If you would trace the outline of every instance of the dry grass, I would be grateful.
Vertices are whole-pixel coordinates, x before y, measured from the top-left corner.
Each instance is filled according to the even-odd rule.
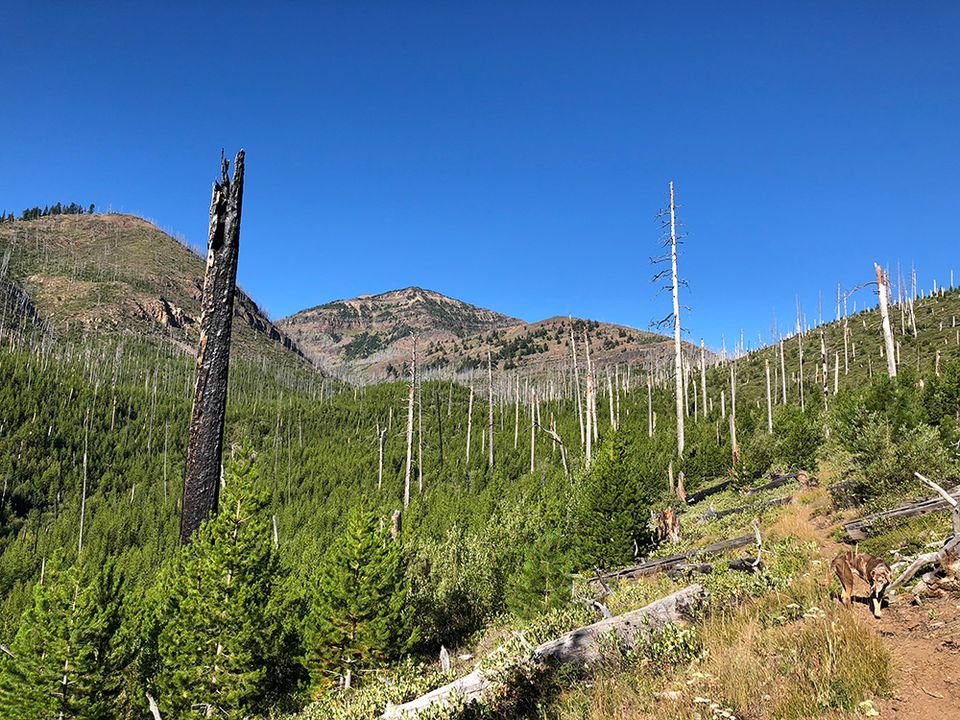
[[[805,576],[786,590],[749,605],[709,618],[698,630],[704,651],[698,661],[668,677],[653,676],[641,666],[624,672],[596,678],[592,685],[567,692],[549,716],[561,720],[718,720],[725,717],[756,720],[791,720],[856,716],[861,703],[888,692],[891,681],[891,661],[882,643],[865,621],[830,602],[825,589],[816,577]]]

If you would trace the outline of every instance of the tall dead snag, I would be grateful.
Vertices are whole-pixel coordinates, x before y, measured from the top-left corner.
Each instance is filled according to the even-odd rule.
[[[703,339],[701,339],[700,348],[700,365],[701,383],[702,401],[703,413],[706,418],[708,412],[708,401],[706,377],[705,348],[705,344]]]
[[[406,436],[406,457],[403,502],[404,510],[409,506],[410,498],[410,492],[414,414],[417,374],[417,337],[414,336],[410,382],[408,398],[408,406]]]
[[[674,185],[672,180],[669,184],[669,209],[660,212],[660,216],[663,220],[664,237],[662,241],[664,245],[670,244],[670,253],[652,260],[656,263],[670,261],[670,267],[660,271],[654,277],[654,283],[670,277],[670,283],[663,287],[672,290],[673,312],[654,325],[662,326],[672,322],[674,337],[674,363],[676,406],[677,442],[678,456],[683,456],[685,443],[684,434],[684,387],[679,294],[679,286],[682,281],[678,278],[677,247],[680,242],[677,232],[676,211]]]
[[[572,316],[570,318],[570,337],[571,349],[573,360],[574,382],[579,427],[581,444],[582,447],[585,441],[584,432],[584,423],[580,384],[579,373]]]
[[[197,361],[197,374],[186,462],[180,532],[180,544],[189,544],[192,535],[217,507],[220,484],[224,421],[228,382],[230,344],[240,236],[244,169],[244,152],[242,148],[236,155],[233,180],[228,175],[229,163],[221,157],[221,180],[214,183],[210,212],[207,258],[203,290]]]
[[[772,404],[770,371],[769,360],[765,360],[766,390],[767,412],[767,423],[768,433],[773,433]]]
[[[474,399],[474,387],[471,381],[469,392],[467,426],[465,461],[466,471],[469,480],[471,446],[472,424],[472,419]]]
[[[488,467],[492,470],[494,463],[494,402],[493,387],[492,364],[492,356],[488,349],[488,446]]]
[[[386,425],[382,429],[377,421],[377,431],[379,452],[378,467],[378,482],[377,487],[378,491],[382,489],[384,460],[385,442],[387,431]]]
[[[885,352],[889,376],[896,377],[897,373],[896,360],[893,336],[889,316],[888,304],[889,300],[889,294],[888,279],[879,264],[874,263],[879,295],[879,301],[885,346]]]

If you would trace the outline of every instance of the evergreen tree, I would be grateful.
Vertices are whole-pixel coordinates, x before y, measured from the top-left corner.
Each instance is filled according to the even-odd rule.
[[[5,655],[0,670],[0,717],[10,720],[62,720],[66,718],[101,720],[117,717],[123,686],[123,672],[130,659],[121,632],[120,581],[110,562],[89,580],[75,566],[63,571],[49,568],[44,583],[36,585],[33,605],[23,616],[19,630],[11,646],[12,657]]]
[[[190,545],[180,550],[171,569],[161,575],[164,586],[159,589],[156,647],[157,672],[154,683],[158,702],[165,713],[180,718],[212,717],[241,718],[268,709],[287,688],[273,669],[290,666],[279,654],[287,645],[274,597],[280,578],[279,560],[272,545],[265,493],[260,489],[252,462],[244,457],[228,474],[218,513],[201,527]],[[150,664],[148,647],[146,666]]]
[[[408,603],[409,590],[399,541],[392,540],[388,532],[380,528],[374,516],[362,503],[351,512],[345,532],[330,549],[317,577],[315,602],[307,624],[307,660],[312,680],[318,689],[328,688],[335,683],[353,684],[358,671],[378,666],[405,653],[417,639],[418,632],[413,623],[412,610]]]
[[[651,534],[648,528],[648,510],[667,487],[663,470],[668,460],[659,452],[655,441],[638,440],[619,431],[606,438],[597,459],[584,484],[576,529],[581,563],[587,566],[613,567],[631,561],[637,549],[643,549],[651,544]]]
[[[556,531],[548,531],[528,551],[521,568],[508,587],[507,602],[509,609],[520,617],[529,618],[551,608],[561,607],[569,601],[570,596],[572,564],[561,534]]]

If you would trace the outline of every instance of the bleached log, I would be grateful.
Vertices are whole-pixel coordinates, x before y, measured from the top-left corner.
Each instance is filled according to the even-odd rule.
[[[917,502],[907,503],[892,509],[875,513],[844,523],[843,528],[852,540],[862,540],[869,535],[872,527],[876,522],[884,520],[906,519],[951,509],[953,506],[941,497],[931,497]],[[952,499],[960,499],[960,486],[956,486],[948,492]]]
[[[529,661],[539,664],[587,664],[600,659],[609,639],[614,639],[618,647],[631,648],[656,630],[691,618],[694,610],[706,597],[704,588],[698,584],[693,584],[637,610],[618,616],[603,619],[590,625],[576,629],[534,648]],[[494,673],[478,669],[463,677],[404,704],[394,706],[389,705],[381,717],[385,719],[414,717],[431,708],[441,708],[456,702],[482,703],[499,685]]]

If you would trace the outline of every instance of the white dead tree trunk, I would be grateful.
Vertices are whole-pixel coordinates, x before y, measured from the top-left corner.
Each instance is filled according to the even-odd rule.
[[[519,427],[520,401],[519,376],[517,375],[515,379],[515,421],[514,444],[514,449],[518,449]]]
[[[675,393],[677,444],[678,457],[683,455],[685,443],[684,420],[685,409],[684,374],[682,353],[679,293],[680,280],[678,274],[677,246],[680,241],[677,232],[676,210],[674,186],[672,180],[669,185],[669,208],[658,215],[663,219],[663,236],[662,243],[670,247],[669,253],[653,260],[657,263],[669,261],[670,268],[659,271],[654,277],[654,282],[658,282],[667,278],[669,273],[670,283],[663,287],[671,289],[673,308],[672,313],[656,324],[662,326],[671,321],[673,325]]]
[[[468,475],[469,475],[471,447],[472,421],[472,416],[474,400],[474,387],[471,381],[469,392],[468,409],[465,463]]]
[[[80,516],[78,547],[78,558],[82,553],[84,536],[85,518],[85,510],[88,480],[88,445],[90,418],[90,412],[88,408],[84,425],[84,447],[82,463],[82,486]]]
[[[591,466],[592,460],[593,428],[593,415],[590,409],[592,400],[593,388],[592,376],[588,370],[586,381],[586,421],[585,436],[586,442],[585,446],[586,462],[586,467],[588,471]]]
[[[706,417],[708,413],[708,406],[705,361],[705,344],[703,339],[701,339],[700,348],[700,363],[701,385],[703,415]]]
[[[652,404],[652,378],[648,373],[647,378],[647,398],[648,420],[648,437],[653,437],[654,431]]]
[[[579,428],[580,433],[581,447],[583,446],[585,441],[584,434],[585,430],[584,427],[583,406],[581,396],[580,382],[573,324],[572,317],[570,317],[570,337],[571,349],[573,360],[574,382],[577,407],[577,411]]]
[[[412,461],[412,453],[415,397],[416,391],[417,357],[417,339],[415,335],[413,344],[411,372],[408,400],[408,406],[406,436],[406,456],[403,504],[404,509],[408,508],[410,500],[410,492]]]
[[[671,246],[672,287],[674,322],[674,351],[675,357],[676,393],[677,437],[678,456],[683,456],[685,440],[682,393],[683,394],[681,327],[679,297],[679,283],[677,263],[677,242],[674,186],[671,180],[670,185],[670,222]]]
[[[377,428],[379,452],[378,467],[378,482],[377,487],[378,491],[382,489],[384,464],[385,441],[387,430],[385,426],[381,428],[378,420]]]
[[[531,389],[531,424],[530,447],[530,471],[532,474],[535,470],[535,434],[537,423],[536,413],[537,401],[536,389]]]
[[[772,407],[771,382],[770,375],[770,367],[769,360],[765,360],[766,389],[767,411],[767,421],[768,433],[772,434],[773,430]]]
[[[782,387],[782,404],[787,405],[787,383],[785,365],[784,345],[781,337],[779,342],[780,354],[780,371]]]
[[[596,382],[594,369],[590,354],[589,336],[585,327],[584,332],[584,338],[587,369],[587,401],[588,427],[592,429],[592,439],[594,443],[598,440],[598,421],[596,405]]]
[[[896,377],[897,372],[894,341],[889,316],[888,304],[889,300],[889,294],[888,279],[879,264],[874,263],[879,295],[879,301],[881,316],[881,322],[885,345],[885,351],[889,376]]]
[[[739,449],[736,432],[736,360],[730,365],[731,408],[729,416],[729,421],[731,445],[732,459],[733,465],[736,465],[739,460]]]
[[[492,470],[494,463],[494,401],[493,392],[492,359],[490,351],[488,349],[488,432],[489,436],[488,443],[488,467]]]

